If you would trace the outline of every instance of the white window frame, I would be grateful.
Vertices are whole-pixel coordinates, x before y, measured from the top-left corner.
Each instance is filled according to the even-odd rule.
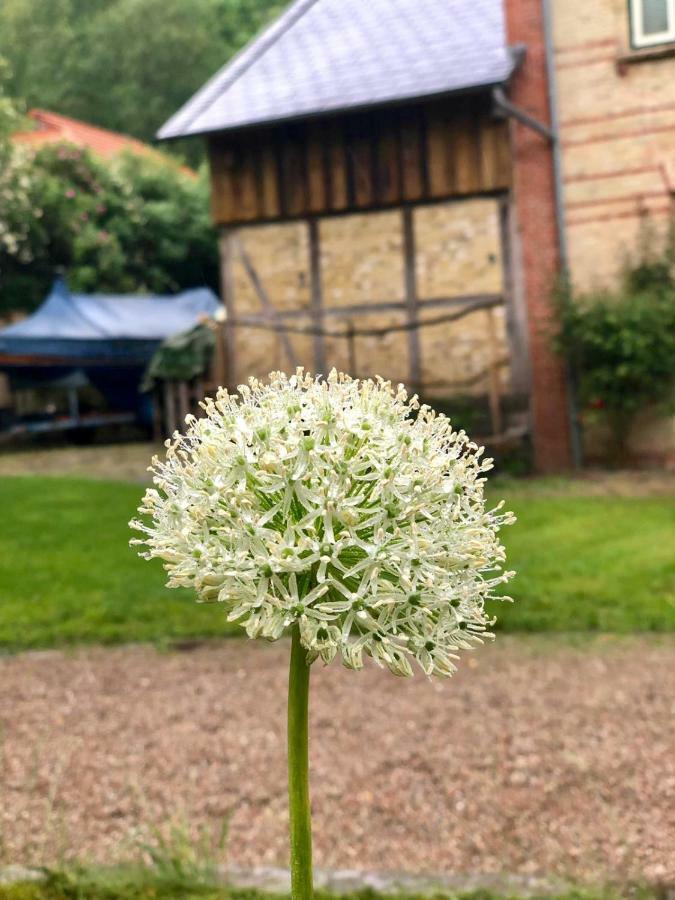
[[[675,43],[675,0],[666,0],[667,5],[669,25],[666,30],[652,34],[644,34],[642,30],[643,10],[643,0],[629,0],[630,4],[631,22],[631,37],[632,45],[637,48],[647,47],[667,43]]]

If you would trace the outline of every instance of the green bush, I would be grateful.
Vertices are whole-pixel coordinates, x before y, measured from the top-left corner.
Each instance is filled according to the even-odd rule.
[[[87,292],[141,292],[168,293],[204,284],[218,288],[217,240],[208,215],[208,186],[206,176],[194,177],[170,161],[128,154],[108,163],[71,144],[45,146],[36,152],[15,147],[0,178],[0,311],[30,310],[42,301],[57,271],[64,271],[73,290]]]
[[[567,357],[577,377],[580,403],[583,409],[604,420],[609,427],[614,455],[620,460],[624,457],[627,439],[636,414],[646,408],[660,407],[666,411],[671,409],[675,395],[675,225],[670,231],[664,246],[643,247],[637,261],[626,267],[618,289],[582,294],[569,291],[560,296],[561,324],[557,345]]]

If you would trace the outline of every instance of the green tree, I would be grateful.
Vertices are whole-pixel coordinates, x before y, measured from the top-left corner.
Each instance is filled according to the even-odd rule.
[[[0,54],[7,58],[12,73],[7,86],[10,94],[24,99],[27,105],[45,108],[150,140],[162,124],[283,5],[277,0],[156,0],[3,0],[0,34]]]
[[[9,201],[0,208],[0,247],[0,311],[34,308],[44,297],[56,273],[64,270],[73,289],[84,291],[117,292],[170,292],[205,284],[217,289],[218,272],[216,235],[208,217],[208,185],[205,175],[196,178],[186,174],[173,164],[137,156],[125,156],[108,165],[75,146],[51,145],[31,154],[19,149],[13,156],[6,191]]]

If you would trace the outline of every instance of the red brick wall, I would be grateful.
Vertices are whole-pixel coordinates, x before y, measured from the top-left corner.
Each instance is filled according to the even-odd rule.
[[[532,379],[531,408],[535,462],[538,472],[553,472],[570,468],[572,461],[567,392],[563,365],[551,347],[554,313],[551,301],[551,292],[559,265],[558,243],[555,213],[553,162],[550,141],[525,126],[512,121],[512,143],[514,155],[514,195],[521,253],[522,278],[528,325]],[[511,101],[542,123],[549,123],[548,89],[541,0],[505,0],[507,38],[510,45],[523,44],[527,47],[524,63],[514,77],[510,92]]]

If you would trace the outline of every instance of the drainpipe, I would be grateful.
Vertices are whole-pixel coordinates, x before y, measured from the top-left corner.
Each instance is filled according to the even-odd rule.
[[[542,0],[542,10],[547,78],[554,185],[554,201],[561,273],[564,284],[566,297],[570,278],[568,245],[565,223],[565,212],[562,161],[562,151],[560,135],[557,82],[557,77],[553,39],[553,23],[552,0]],[[570,364],[566,362],[565,366],[572,455],[574,467],[582,466],[582,449],[576,393],[576,376]]]
[[[569,273],[569,258],[565,225],[564,196],[562,168],[562,156],[560,138],[557,81],[553,40],[553,26],[551,0],[542,0],[543,25],[546,61],[547,79],[554,180],[555,208],[556,224],[558,235],[560,264],[563,276],[567,280]]]

